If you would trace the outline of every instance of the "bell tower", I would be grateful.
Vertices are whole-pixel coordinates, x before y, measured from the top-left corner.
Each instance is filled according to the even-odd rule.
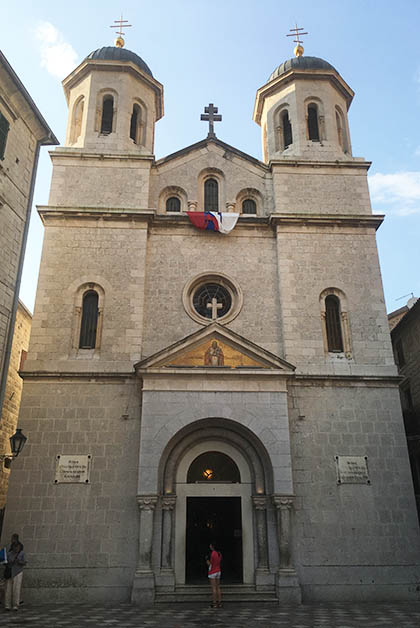
[[[139,154],[153,154],[155,123],[163,116],[163,86],[155,80],[149,67],[137,54],[124,48],[121,28],[114,47],[103,47],[93,52],[63,81],[63,85],[69,109],[65,146],[73,148],[95,150],[106,153],[121,152]]]
[[[263,158],[267,163],[275,159],[344,160],[352,159],[351,146],[347,115],[354,93],[331,64],[320,58],[303,56],[304,50],[299,36],[307,33],[298,33],[301,29],[295,28],[296,41],[295,57],[279,65],[270,76],[266,84],[258,90],[254,110],[253,120],[262,127]]]

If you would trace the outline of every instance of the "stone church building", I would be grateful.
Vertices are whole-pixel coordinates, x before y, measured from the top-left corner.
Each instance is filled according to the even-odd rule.
[[[319,58],[300,56],[280,64],[257,92],[253,116],[262,133],[263,160],[250,156],[218,139],[211,127],[207,138],[156,161],[154,154],[155,123],[163,116],[163,88],[139,55],[120,47],[104,47],[90,54],[63,82],[69,110],[65,145],[51,151],[53,171],[49,204],[38,208],[46,229],[29,352],[25,365],[20,426],[29,438],[24,452],[13,464],[4,533],[19,532],[30,559],[25,574],[25,600],[158,602],[198,599],[208,588],[205,559],[209,542],[217,542],[223,554],[223,584],[228,598],[290,601],[416,599],[419,564],[419,530],[398,391],[398,379],[390,342],[375,237],[383,217],[372,215],[367,182],[368,161],[353,156],[347,114],[354,92],[331,64]],[[195,228],[186,212],[239,213],[237,224],[229,234]],[[208,106],[211,124],[215,108]]]

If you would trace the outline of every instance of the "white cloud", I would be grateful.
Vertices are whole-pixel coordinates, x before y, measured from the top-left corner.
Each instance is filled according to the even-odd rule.
[[[63,36],[59,30],[51,23],[43,21],[38,24],[35,33],[40,44],[41,66],[46,68],[50,74],[61,79],[68,75],[77,66],[78,55],[71,45],[65,41]]]
[[[374,210],[383,212],[387,211],[401,215],[420,214],[420,172],[411,171],[388,174],[384,174],[378,173],[368,177],[369,184]]]

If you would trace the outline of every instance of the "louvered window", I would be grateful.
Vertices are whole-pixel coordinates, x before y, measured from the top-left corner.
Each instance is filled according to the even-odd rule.
[[[102,115],[101,126],[101,134],[109,134],[112,132],[113,118],[113,114],[114,102],[112,96],[106,96],[103,101]]]
[[[218,204],[218,183],[215,179],[211,178],[205,181],[204,188],[204,211],[219,211]]]
[[[242,213],[245,214],[256,214],[257,209],[255,201],[252,199],[245,199],[242,204]]]
[[[167,199],[166,204],[166,211],[169,212],[180,212],[181,208],[181,206],[180,199],[176,197],[171,197]]]
[[[79,348],[84,349],[95,349],[96,343],[98,316],[98,293],[92,290],[85,293],[83,297],[82,314],[80,337]]]
[[[330,295],[325,298],[326,318],[326,328],[328,347],[328,352],[344,352],[343,342],[340,315],[340,303],[338,298],[334,295]]]
[[[8,133],[9,131],[9,123],[7,119],[0,113],[0,159],[3,159],[4,157],[6,145]]]
[[[292,127],[289,118],[288,111],[284,111],[282,115],[283,136],[284,138],[284,149],[289,148],[287,147],[293,143],[292,132]]]
[[[318,117],[318,113],[316,105],[310,105],[308,108],[308,135],[310,140],[315,141],[319,141],[319,132]]]

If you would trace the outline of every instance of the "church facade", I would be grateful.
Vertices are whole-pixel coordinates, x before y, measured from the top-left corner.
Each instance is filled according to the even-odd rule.
[[[221,142],[211,129],[206,139],[159,160],[153,158],[155,125],[163,113],[163,88],[140,57],[124,48],[105,47],[90,54],[63,82],[69,109],[66,143],[52,152],[53,171],[49,204],[38,208],[46,229],[29,352],[25,364],[20,426],[29,438],[23,455],[14,463],[6,513],[6,534],[19,531],[30,559],[25,575],[26,599],[154,602],[197,599],[207,584],[205,558],[209,542],[217,542],[222,552],[225,590],[233,597],[286,601],[397,599],[417,598],[419,531],[398,392],[398,379],[390,342],[375,237],[383,217],[372,214],[367,183],[368,162],[352,155],[347,113],[354,93],[333,66],[319,58],[299,56],[279,66],[257,93],[253,117],[262,129],[263,161]],[[238,213],[237,225],[227,234],[212,231],[211,216],[226,222]],[[187,215],[206,211],[204,230],[195,228]]]

